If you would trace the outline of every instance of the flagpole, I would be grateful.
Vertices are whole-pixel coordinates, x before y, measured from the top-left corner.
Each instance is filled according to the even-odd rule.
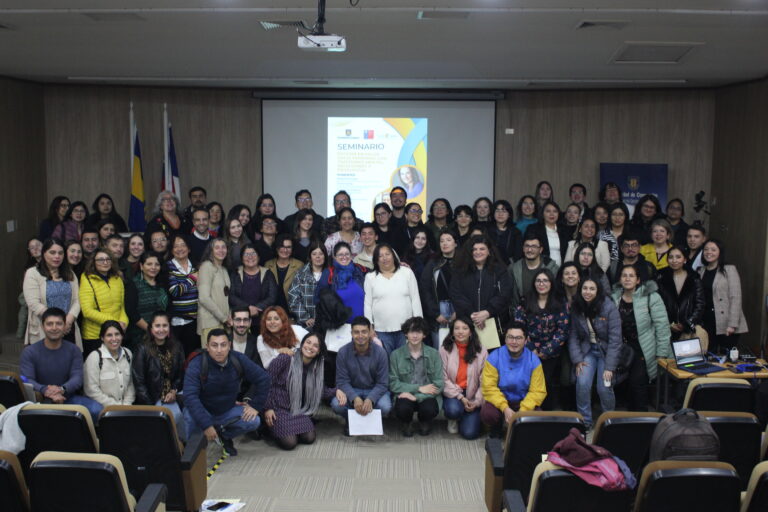
[[[169,150],[168,127],[168,120],[167,103],[163,103],[163,122],[164,144],[164,190],[173,190],[170,181],[170,173]]]

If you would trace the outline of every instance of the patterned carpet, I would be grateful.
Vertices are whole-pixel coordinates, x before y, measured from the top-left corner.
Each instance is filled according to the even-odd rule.
[[[428,437],[403,438],[395,421],[385,420],[385,435],[381,437],[344,437],[341,426],[329,408],[323,408],[319,414],[318,437],[313,445],[299,445],[295,450],[288,452],[278,449],[273,443],[245,438],[237,440],[238,456],[226,458],[209,480],[208,499],[239,498],[247,503],[244,511],[275,512],[486,512],[483,497],[484,459],[484,437],[474,441],[467,441],[446,432],[446,420],[437,419],[434,431]],[[214,444],[208,451],[209,469],[216,462],[222,450]]]

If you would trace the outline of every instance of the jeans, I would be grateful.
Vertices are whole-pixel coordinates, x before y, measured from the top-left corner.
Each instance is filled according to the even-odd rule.
[[[182,442],[186,442],[186,432],[184,416],[179,406],[178,402],[168,403],[163,403],[160,399],[153,405],[157,406],[161,406],[167,408],[172,414],[176,427],[177,433],[179,438]]]
[[[353,401],[350,396],[345,406],[339,405],[338,399],[334,396],[331,401],[331,407],[336,414],[345,418],[347,418],[347,411],[354,408]],[[392,402],[389,393],[387,392],[378,399],[374,406],[375,409],[380,409],[383,417],[388,415],[392,407]],[[357,395],[364,399],[365,399],[371,390],[353,388]]]
[[[386,351],[388,356],[395,350],[405,344],[405,335],[400,331],[385,332],[381,331],[376,331],[376,335],[382,343]]]
[[[243,406],[235,406],[221,415],[212,416],[212,422],[214,426],[222,426],[237,418],[237,420],[225,427],[222,432],[222,437],[226,439],[231,439],[251,431],[257,430],[260,425],[260,419],[257,415],[252,421],[246,421],[242,420]],[[187,439],[191,439],[192,435],[203,430],[202,426],[198,425],[195,421],[188,407],[186,407],[183,413],[186,430]]]
[[[96,426],[99,415],[103,408],[101,404],[90,398],[80,395],[74,395],[67,398],[64,404],[75,405],[82,405],[88,410],[92,418],[94,426]]]
[[[480,414],[480,406],[471,412],[466,412],[461,401],[455,398],[444,398],[443,402],[443,406],[445,417],[450,420],[458,420],[459,434],[465,439],[472,440],[477,438],[480,434],[481,427]]]
[[[603,373],[605,369],[605,360],[602,352],[596,344],[592,344],[589,352],[585,356],[583,361],[587,364],[582,367],[581,375],[577,375],[576,382],[576,388],[577,410],[583,417],[586,425],[590,428],[593,424],[592,418],[591,395],[591,389],[593,381],[597,380],[597,391],[600,399],[602,411],[606,412],[614,410],[615,406],[615,399],[613,388],[609,386],[605,386],[603,380]]]
[[[440,313],[444,318],[448,319],[452,316],[455,311],[452,304],[450,300],[444,300],[439,302],[439,307]],[[447,328],[448,324],[444,325],[439,325],[432,331],[431,336],[433,348],[438,350],[443,341],[443,338],[439,336],[439,332],[440,328]]]

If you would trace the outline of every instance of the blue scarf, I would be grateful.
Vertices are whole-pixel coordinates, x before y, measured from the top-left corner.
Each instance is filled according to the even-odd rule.
[[[346,265],[342,265],[335,261],[334,260],[333,264],[335,272],[335,278],[337,289],[346,289],[349,281],[354,278],[354,273],[355,267],[353,263]]]

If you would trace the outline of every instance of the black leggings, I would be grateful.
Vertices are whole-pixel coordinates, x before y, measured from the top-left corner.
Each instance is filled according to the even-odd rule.
[[[541,406],[541,410],[554,410],[558,407],[560,386],[560,357],[558,357],[541,360],[542,369],[544,376],[547,394]]]
[[[293,450],[299,444],[312,444],[316,439],[316,430],[310,431],[296,435],[292,435],[276,439],[278,446],[284,450]]]
[[[201,348],[200,337],[197,333],[197,321],[193,321],[187,324],[179,326],[173,326],[172,329],[173,335],[176,340],[181,343],[184,350],[185,359],[195,350]]]
[[[436,398],[428,398],[420,402],[416,402],[408,399],[400,398],[395,400],[394,409],[394,414],[401,422],[408,423],[412,421],[414,413],[418,413],[418,420],[423,423],[433,420],[439,414],[439,407]]]
[[[641,355],[640,347],[634,346],[635,356],[629,369],[629,373],[627,378],[629,405],[628,409],[634,411],[647,412],[648,408],[648,387],[649,379],[647,371],[646,361]]]

